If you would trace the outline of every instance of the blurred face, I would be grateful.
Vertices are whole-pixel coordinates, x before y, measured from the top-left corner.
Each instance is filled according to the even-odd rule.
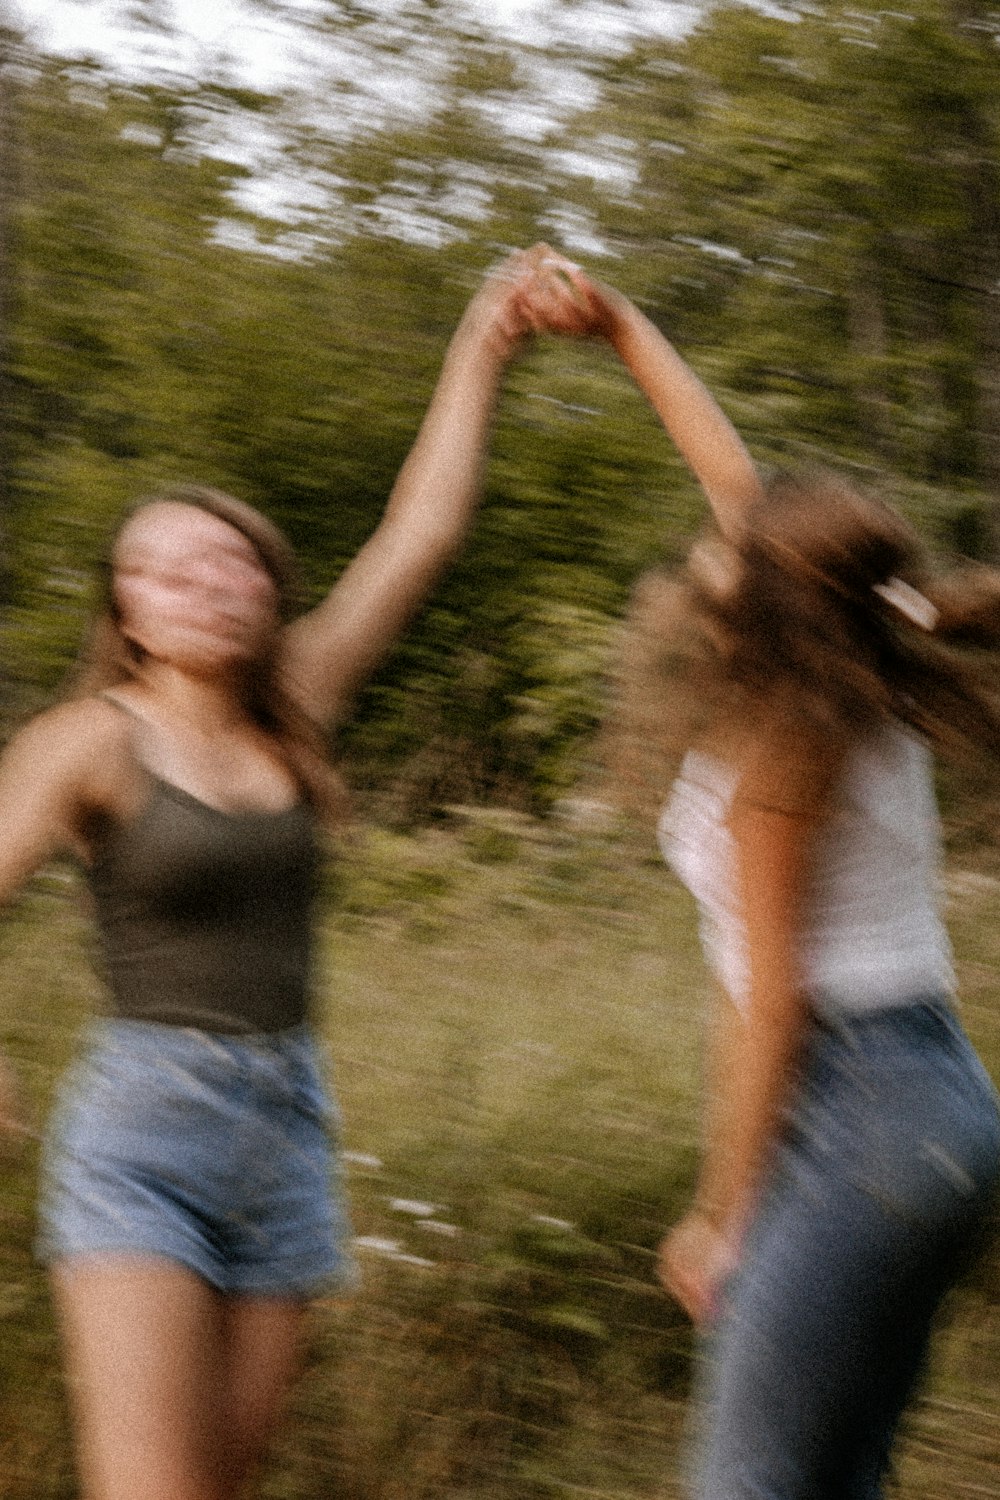
[[[164,502],[141,509],[124,527],[114,552],[114,593],[124,634],[152,657],[198,675],[216,675],[255,659],[276,629],[278,616],[277,588],[252,543],[232,525],[205,511],[183,503]]]

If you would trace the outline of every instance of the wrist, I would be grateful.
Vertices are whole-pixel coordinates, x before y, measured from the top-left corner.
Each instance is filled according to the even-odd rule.
[[[481,309],[471,305],[453,337],[453,349],[457,352],[464,351],[474,358],[480,367],[492,368],[497,374],[501,373],[525,342],[525,333],[518,327],[509,326],[492,308]]]
[[[720,1232],[724,1229],[728,1217],[722,1204],[714,1198],[699,1193],[695,1196],[691,1208],[691,1212]]]
[[[708,1183],[697,1186],[692,1205],[692,1211],[712,1225],[716,1231],[727,1238],[740,1238],[748,1218],[748,1210],[727,1191],[724,1184],[714,1185]]]
[[[605,287],[601,289],[604,294],[604,314],[600,332],[620,354],[623,345],[634,331],[642,315],[627,296],[613,288]]]
[[[505,370],[512,357],[511,341],[499,330],[492,328],[487,320],[467,317],[455,331],[446,355],[442,375],[448,385],[457,384],[467,390],[475,389],[485,394],[498,389]]]

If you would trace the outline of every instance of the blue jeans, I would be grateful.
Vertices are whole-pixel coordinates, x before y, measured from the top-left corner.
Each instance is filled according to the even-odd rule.
[[[976,1243],[1000,1169],[1000,1121],[995,1090],[946,1000],[859,1015],[831,1014],[810,1024],[799,1089],[724,1317],[707,1344],[704,1422],[693,1494],[700,1500],[873,1500],[882,1495],[894,1432],[923,1365],[933,1315]]]

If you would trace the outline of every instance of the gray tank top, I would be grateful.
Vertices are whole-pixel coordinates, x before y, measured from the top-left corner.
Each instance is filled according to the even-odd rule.
[[[312,948],[312,910],[317,884],[318,852],[314,814],[305,801],[281,812],[223,812],[151,774],[151,796],[139,816],[125,824],[109,823],[86,875],[93,897],[112,1012],[119,1017],[195,1027],[225,1033],[271,1032],[301,1023],[308,1011]]]

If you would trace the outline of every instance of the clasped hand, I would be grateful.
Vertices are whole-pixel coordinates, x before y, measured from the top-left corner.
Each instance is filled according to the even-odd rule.
[[[543,243],[510,255],[491,271],[475,301],[486,314],[510,352],[533,333],[543,332],[580,337],[609,335],[613,318],[615,294],[590,278],[570,260]]]

